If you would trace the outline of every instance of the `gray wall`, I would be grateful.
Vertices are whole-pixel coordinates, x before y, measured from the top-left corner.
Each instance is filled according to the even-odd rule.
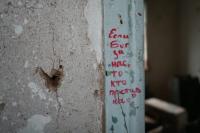
[[[101,5],[100,0],[13,0],[0,0],[0,78],[0,132],[3,133],[88,133],[98,133],[100,130],[100,103],[98,97],[94,97],[94,91],[99,89],[98,82],[98,65],[101,61],[101,49],[99,49],[101,44],[101,35],[99,32],[101,28]],[[61,86],[58,90],[58,100],[61,104],[60,111],[56,98],[56,94],[47,90],[42,79],[38,74],[34,75],[34,69],[38,66],[42,67],[46,72],[50,72],[53,64],[53,59],[57,68],[59,59],[61,59],[61,63],[64,67],[64,72],[65,76]],[[53,54],[53,47],[55,51]]]

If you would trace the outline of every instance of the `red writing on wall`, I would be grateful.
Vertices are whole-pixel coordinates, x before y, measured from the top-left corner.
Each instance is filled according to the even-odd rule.
[[[111,40],[110,47],[111,48],[127,48],[129,44],[128,43],[120,44],[116,41],[118,40],[113,40],[112,42]]]
[[[114,87],[122,85],[126,85],[127,84],[126,80],[111,80],[110,84],[111,82],[111,87]]]
[[[113,77],[119,76],[120,78],[123,74],[123,71],[111,71]]]
[[[124,60],[114,61],[116,60],[112,61],[111,65],[112,63],[112,67],[130,67],[132,65],[128,64],[126,60]]]
[[[123,78],[125,73],[123,72],[124,70],[123,68],[131,69],[129,68],[133,66],[127,61],[129,61],[128,56],[125,56],[126,53],[129,47],[129,43],[127,42],[129,38],[129,35],[127,34],[123,34],[118,32],[120,31],[116,28],[111,28],[111,29],[108,34],[109,39],[110,41],[108,46],[112,51],[112,56],[114,57],[111,61],[109,65],[110,68],[112,68],[111,71],[106,71],[106,75],[108,76],[112,76],[114,78],[118,78],[116,79],[112,79],[111,77],[110,83],[111,89],[110,87],[109,94],[111,96],[113,96],[112,103],[115,104],[124,104],[131,101],[131,99],[135,98],[137,95],[141,93],[141,89],[138,87],[134,88],[128,87],[129,84],[128,79],[121,79]],[[120,96],[124,96],[124,95],[128,96],[125,98]],[[130,75],[131,74],[127,75],[130,76]]]
[[[109,36],[109,38],[115,38],[113,39],[117,38],[121,38],[128,39],[130,37],[126,34],[117,34],[117,29],[116,28],[112,28],[110,31]]]
[[[141,89],[138,87],[134,89],[127,88],[119,90],[113,89],[110,90],[109,95],[116,96],[119,94],[125,95],[123,94],[129,94],[129,92],[132,96],[133,97],[137,96],[137,94],[141,93]]]

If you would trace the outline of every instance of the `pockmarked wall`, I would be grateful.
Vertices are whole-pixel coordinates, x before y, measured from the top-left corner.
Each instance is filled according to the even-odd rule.
[[[101,107],[102,103],[97,95],[99,88],[99,65],[102,61],[101,44],[101,11],[101,0],[8,0],[2,0],[0,3],[0,89],[0,132],[3,133],[99,133],[101,129]],[[62,68],[58,66],[63,65],[63,71],[59,71],[65,75],[56,92],[50,87],[55,87],[60,79],[56,72]]]

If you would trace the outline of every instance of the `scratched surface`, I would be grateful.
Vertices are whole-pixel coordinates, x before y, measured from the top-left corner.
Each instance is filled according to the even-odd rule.
[[[106,133],[144,133],[144,80],[143,57],[143,0],[103,0],[104,15],[104,53],[105,77],[105,99],[106,129]]]

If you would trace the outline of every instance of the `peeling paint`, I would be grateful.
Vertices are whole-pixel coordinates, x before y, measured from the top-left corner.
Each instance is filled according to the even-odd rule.
[[[29,89],[30,87],[32,91],[32,97],[36,96],[37,95],[41,98],[39,99],[45,100],[46,99],[46,95],[45,94],[41,88],[39,88],[39,86],[33,82],[30,82],[28,85]]]
[[[22,129],[20,129],[18,133],[44,133],[44,130],[45,126],[53,119],[49,116],[45,116],[36,114],[37,115],[35,115],[28,119],[27,126]]]

